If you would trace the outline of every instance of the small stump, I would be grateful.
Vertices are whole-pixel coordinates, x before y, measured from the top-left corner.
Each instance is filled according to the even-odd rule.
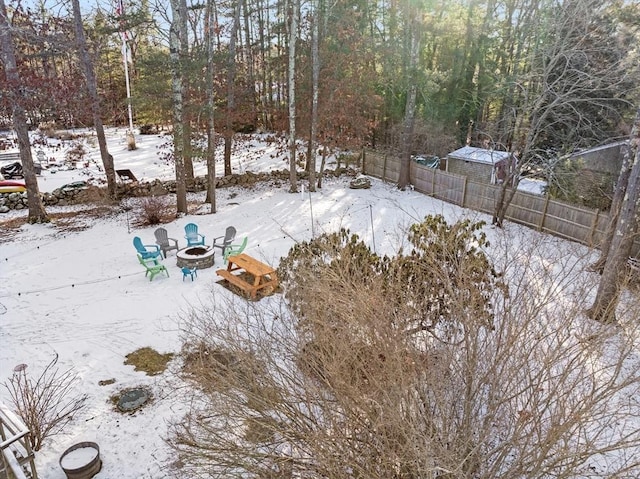
[[[125,392],[121,395],[117,403],[118,409],[123,412],[131,412],[139,408],[143,405],[149,400],[150,396],[148,392],[144,389],[140,388],[136,388]]]
[[[101,470],[102,464],[100,456],[99,446],[93,442],[80,442],[67,449],[62,455],[59,462],[61,467],[66,475],[67,479],[89,479],[95,476]]]

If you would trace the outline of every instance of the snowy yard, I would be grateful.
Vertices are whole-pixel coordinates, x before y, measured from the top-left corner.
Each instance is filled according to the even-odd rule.
[[[182,416],[190,393],[169,370],[160,376],[148,376],[123,363],[126,355],[146,345],[160,352],[180,352],[181,314],[191,306],[233,293],[219,285],[215,270],[223,266],[218,255],[213,268],[198,271],[198,279],[183,281],[173,250],[165,261],[171,277],[158,276],[150,283],[137,261],[131,239],[139,235],[145,244],[154,243],[153,227],[133,228],[128,213],[119,209],[113,214],[99,217],[81,216],[84,228],[67,228],[51,225],[24,225],[0,241],[0,375],[5,382],[17,364],[27,364],[29,372],[36,375],[58,354],[61,369],[72,368],[79,374],[78,390],[90,396],[86,408],[74,418],[62,434],[50,438],[36,456],[39,476],[48,479],[65,478],[58,462],[63,451],[79,441],[93,441],[99,444],[104,468],[95,478],[141,479],[169,477],[168,466],[176,459],[164,441],[168,419]],[[430,214],[443,214],[450,222],[469,217],[490,222],[487,216],[459,208],[411,191],[400,192],[392,185],[373,180],[371,190],[348,189],[349,178],[328,179],[317,193],[288,194],[288,186],[260,185],[251,189],[230,188],[218,190],[218,214],[207,214],[209,206],[193,207],[193,213],[163,226],[185,247],[184,225],[195,222],[210,245],[213,237],[221,236],[229,225],[236,226],[238,239],[248,235],[247,253],[274,267],[295,243],[343,227],[360,236],[375,252],[394,254],[406,241],[406,228]],[[492,246],[489,253],[498,264],[517,260],[550,272],[562,268],[571,269],[580,281],[597,285],[598,275],[583,270],[596,255],[588,248],[547,236],[510,223],[503,231],[484,226]],[[138,137],[139,150],[127,153],[124,141],[112,136],[110,144],[118,168],[130,168],[141,179],[171,176],[171,168],[157,158],[157,137]],[[274,167],[281,169],[287,164],[259,146],[245,147],[234,155],[234,171],[266,171]],[[152,391],[153,401],[130,416],[117,412],[109,399],[119,390],[143,385]],[[45,191],[82,178],[79,170],[45,172],[39,183]],[[13,212],[0,217],[0,228],[5,228],[7,221],[27,213]],[[0,401],[10,405],[6,389],[0,386]],[[189,196],[194,205],[204,199],[204,192]],[[49,212],[82,210],[75,208],[51,208]],[[115,378],[115,383],[102,386],[98,383]],[[565,285],[557,289],[561,298]]]

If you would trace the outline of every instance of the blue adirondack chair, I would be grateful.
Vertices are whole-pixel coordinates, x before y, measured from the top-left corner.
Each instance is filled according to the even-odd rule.
[[[244,236],[242,243],[229,245],[225,249],[223,255],[224,263],[226,264],[230,256],[238,255],[243,252],[246,247],[248,241],[248,237]]]
[[[133,238],[133,244],[139,254],[143,260],[152,259],[162,259],[162,253],[158,245],[144,245],[141,239],[137,236]]]
[[[199,233],[198,232],[198,227],[195,223],[190,223],[185,226],[185,237],[187,240],[187,246],[201,245],[205,246],[205,236]]]

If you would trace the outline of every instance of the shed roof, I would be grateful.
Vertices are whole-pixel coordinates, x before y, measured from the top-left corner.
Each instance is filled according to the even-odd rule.
[[[623,144],[628,144],[629,140],[622,140],[614,142],[595,147],[577,150],[565,156],[569,158],[578,157],[590,153],[595,153],[604,151],[612,149],[619,149]]]
[[[448,157],[458,159],[480,163],[490,164],[492,165],[503,159],[507,159],[511,154],[510,152],[484,149],[475,147],[465,146],[448,154]]]

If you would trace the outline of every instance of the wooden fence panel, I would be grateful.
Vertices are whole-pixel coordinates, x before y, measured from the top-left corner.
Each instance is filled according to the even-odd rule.
[[[609,220],[609,215],[598,211],[565,203],[530,193],[517,191],[504,218],[530,227],[593,247],[597,247],[602,243]],[[500,186],[471,182],[464,176],[437,170],[412,162],[410,169],[410,182],[417,191],[454,204],[486,213],[493,214],[499,192]],[[363,173],[392,182],[398,182],[400,169],[400,158],[366,149]],[[640,255],[640,239],[636,239],[632,249],[632,255]]]
[[[543,231],[557,234],[563,237],[576,240],[584,244],[592,246],[592,234],[595,215],[595,211],[586,211],[578,207],[550,200],[544,220]]]
[[[525,192],[516,192],[507,210],[505,217],[536,229],[541,229],[545,216],[546,206],[548,199],[544,197]],[[496,189],[498,192],[501,187],[497,185]]]
[[[465,198],[465,207],[489,214],[493,214],[495,207],[495,203],[498,192],[496,188],[491,185],[472,182],[467,183]]]
[[[410,177],[415,190],[427,195],[433,196],[435,187],[435,178],[437,170],[412,162],[411,164]]]
[[[448,202],[462,206],[463,204],[464,190],[466,181],[466,177],[460,175],[443,172],[438,170],[435,175],[435,183],[433,196]]]

